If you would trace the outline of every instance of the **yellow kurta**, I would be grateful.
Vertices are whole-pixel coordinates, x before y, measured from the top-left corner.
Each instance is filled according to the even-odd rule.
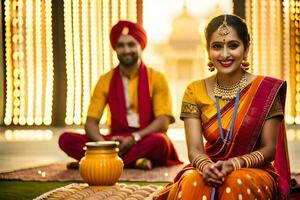
[[[154,116],[157,117],[161,115],[166,115],[170,117],[172,124],[175,120],[172,113],[172,104],[171,95],[168,86],[167,82],[163,74],[153,69],[148,67],[148,75],[150,96],[152,100],[153,110]],[[95,118],[100,120],[102,116],[105,106],[106,108],[109,89],[110,83],[113,73],[113,69],[111,71],[101,76],[98,81],[95,87],[91,100],[88,111],[87,116]],[[131,111],[138,113],[138,73],[134,73],[129,79],[128,86],[130,102],[130,107]]]

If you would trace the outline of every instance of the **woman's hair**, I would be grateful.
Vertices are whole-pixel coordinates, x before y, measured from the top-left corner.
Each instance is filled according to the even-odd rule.
[[[242,41],[245,48],[246,49],[249,47],[250,43],[250,35],[249,35],[247,26],[244,20],[241,18],[235,15],[226,14],[226,19],[227,25],[233,28],[237,32],[238,36]],[[205,36],[207,44],[207,49],[209,49],[210,45],[211,38],[213,33],[222,25],[224,21],[225,15],[219,15],[211,20],[207,26],[205,30]]]

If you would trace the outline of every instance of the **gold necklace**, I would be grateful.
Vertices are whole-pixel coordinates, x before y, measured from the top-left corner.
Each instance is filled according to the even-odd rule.
[[[245,73],[243,73],[239,81],[233,85],[228,87],[224,86],[218,84],[217,80],[217,76],[215,79],[214,88],[213,93],[214,91],[214,96],[221,98],[222,100],[229,101],[236,97],[237,92],[245,87],[247,83],[247,79],[246,78]]]

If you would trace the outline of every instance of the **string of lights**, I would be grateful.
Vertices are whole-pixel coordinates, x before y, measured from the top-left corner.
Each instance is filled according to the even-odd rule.
[[[53,89],[54,77],[53,54],[52,21],[52,0],[5,0],[4,5],[5,37],[5,75],[6,79],[4,125],[50,125],[52,121]],[[114,67],[118,61],[110,46],[109,33],[111,26],[121,19],[136,21],[139,16],[138,4],[142,5],[141,0],[114,0],[108,1],[86,0],[64,0],[64,23],[66,74],[66,114],[65,121],[66,125],[85,123],[86,115],[91,94],[99,76]],[[246,19],[250,29],[252,37],[250,53],[248,60],[252,63],[251,70],[256,74],[270,75],[287,80],[288,85],[286,109],[286,123],[291,124],[300,124],[300,2],[293,0],[284,0],[266,1],[252,0],[245,1],[246,13]],[[270,51],[271,46],[268,40],[272,42],[272,51]]]
[[[51,0],[39,1],[5,0],[5,44],[6,76],[6,95],[4,124],[8,125],[12,124],[17,125],[47,125],[51,124],[52,118],[53,84],[53,65],[52,32],[52,9]]]
[[[65,0],[64,5],[64,13],[65,23],[64,25],[65,33],[67,85],[66,114],[65,122],[67,125],[76,124],[81,124],[85,123],[86,115],[91,94],[100,74],[102,74],[108,71],[117,64],[117,59],[110,46],[109,37],[109,32],[112,25],[116,23],[120,19],[127,19],[129,13],[131,17],[131,20],[136,21],[137,14],[136,5],[136,1],[119,0],[105,1],[95,1],[97,0],[81,1],[77,0],[75,1]],[[107,116],[104,113],[104,118]]]

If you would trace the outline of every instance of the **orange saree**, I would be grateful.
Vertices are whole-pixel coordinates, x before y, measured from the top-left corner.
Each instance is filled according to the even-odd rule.
[[[286,87],[286,82],[269,77],[258,76],[255,80],[241,91],[236,120],[234,124],[232,142],[228,145],[223,143],[219,133],[217,116],[214,103],[207,95],[204,81],[195,82],[189,86],[184,97],[181,117],[196,117],[200,118],[202,123],[203,135],[206,139],[205,150],[207,155],[215,162],[219,160],[226,160],[232,157],[241,156],[252,152],[259,148],[261,130],[275,101],[281,106],[282,111],[284,110]],[[188,165],[177,175],[173,182],[163,188],[155,197],[156,200],[169,199],[233,199],[287,199],[289,194],[290,174],[284,122],[282,119],[278,134],[277,141],[277,148],[274,163],[261,168],[242,168],[233,172],[227,176],[223,184],[217,188],[212,188],[206,185],[201,175],[201,172]],[[227,136],[227,131],[230,127],[231,119],[234,108],[234,99],[229,102],[221,104],[221,114],[223,131]]]

